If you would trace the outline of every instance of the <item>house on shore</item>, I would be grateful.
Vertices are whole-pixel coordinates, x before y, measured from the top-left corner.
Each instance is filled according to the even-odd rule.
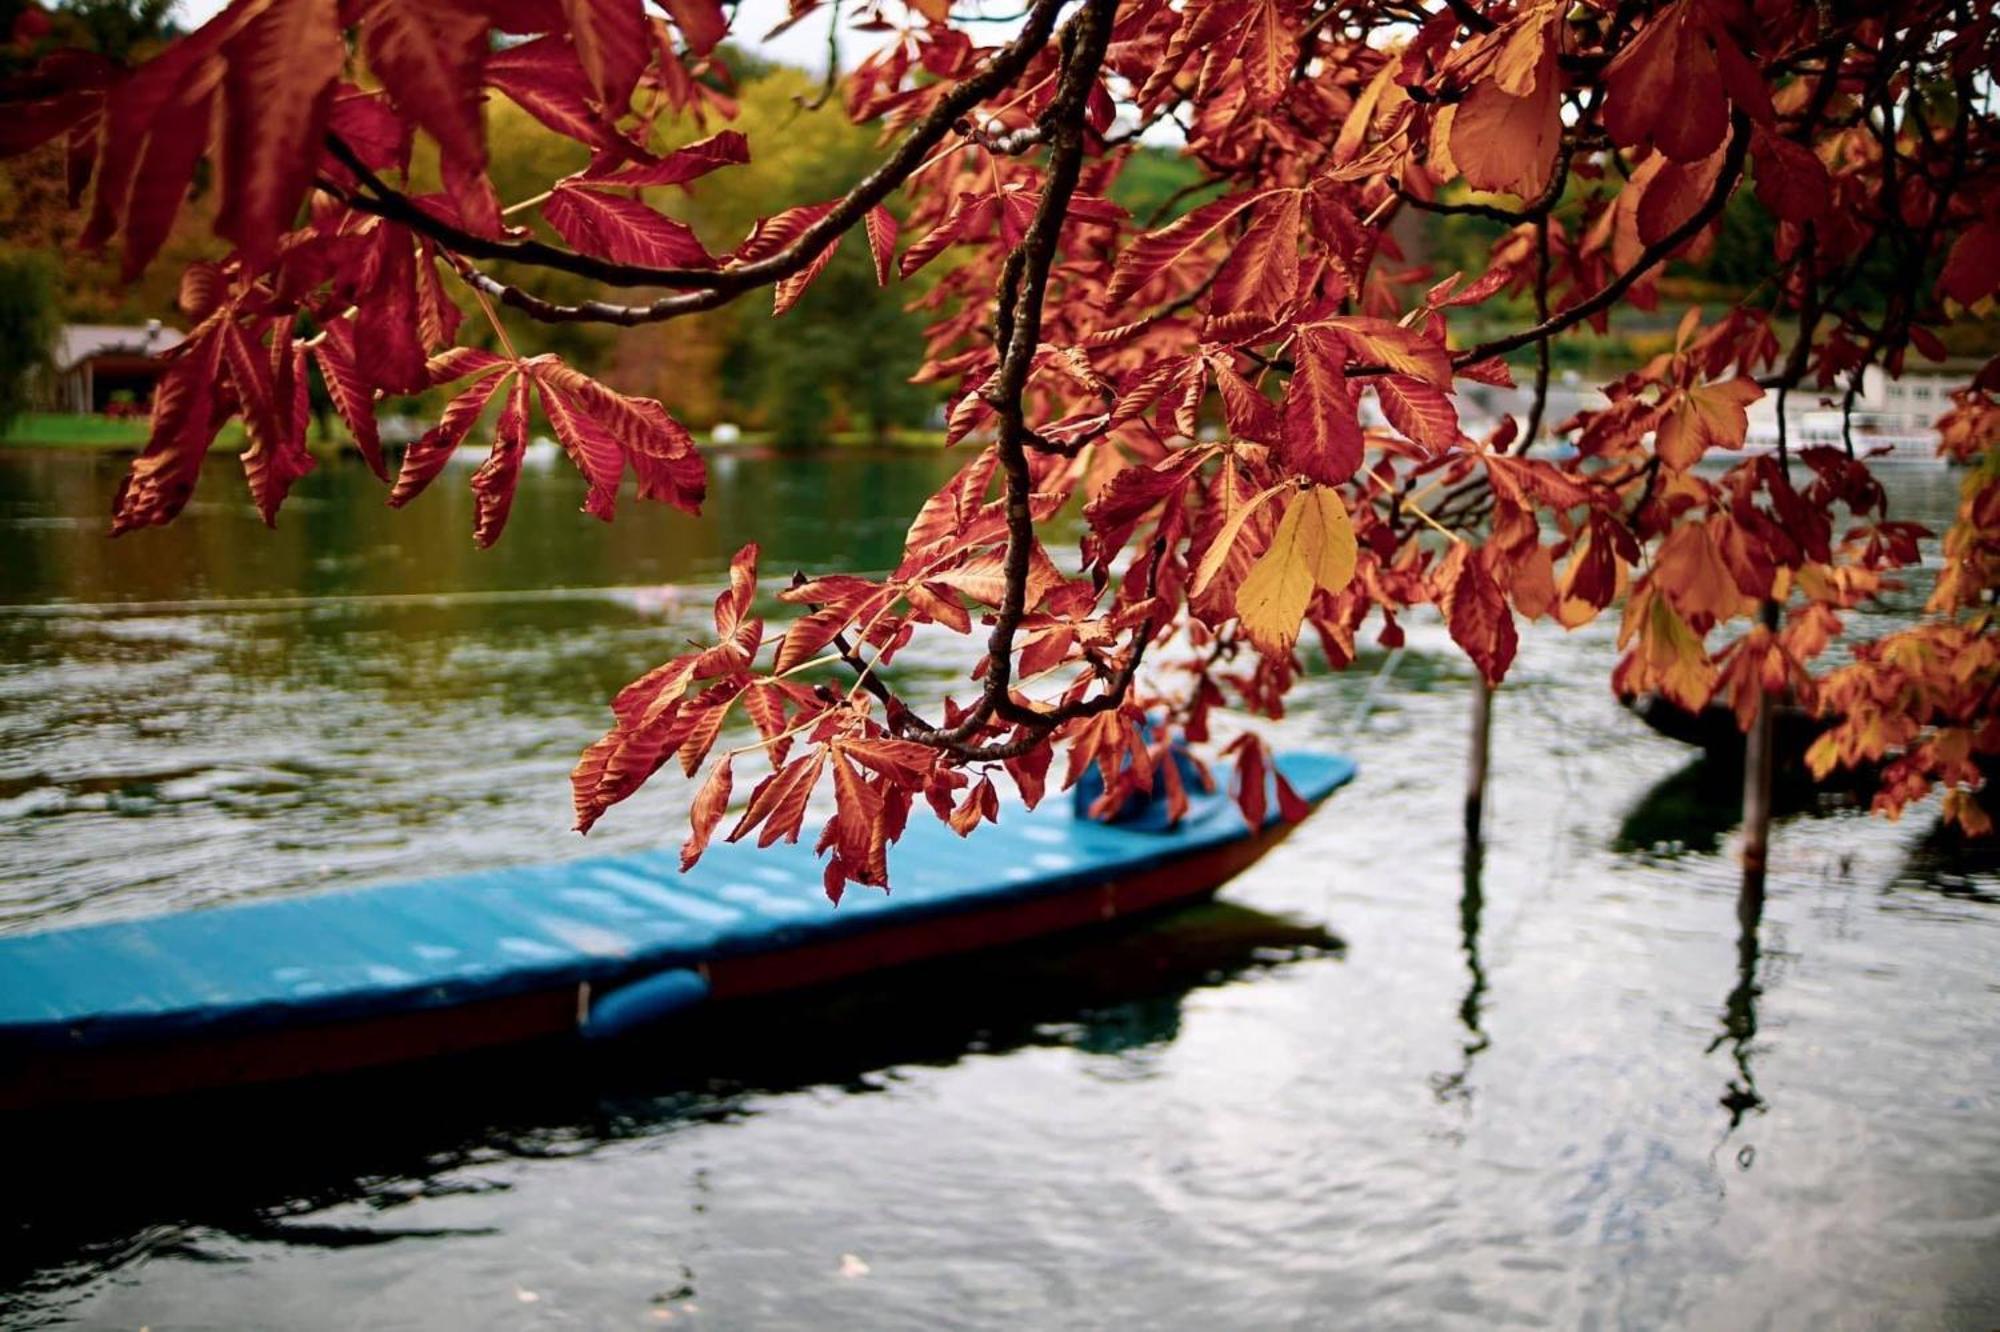
[[[1793,449],[1812,446],[1844,448],[1851,437],[1855,453],[1893,461],[1938,462],[1938,419],[1952,408],[1951,394],[1968,386],[1983,363],[1976,359],[1956,359],[1937,365],[1911,360],[1900,377],[1891,378],[1880,366],[1868,366],[1849,413],[1845,411],[1846,384],[1825,390],[1809,384],[1789,393],[1786,404],[1787,443]],[[1747,407],[1749,426],[1746,447],[1753,452],[1775,451],[1778,438],[1777,399],[1773,392]]]
[[[134,414],[148,409],[155,384],[166,369],[159,355],[184,340],[182,334],[153,319],[140,326],[70,324],[62,326],[51,352],[52,377],[46,381],[46,406],[53,411],[81,414]]]

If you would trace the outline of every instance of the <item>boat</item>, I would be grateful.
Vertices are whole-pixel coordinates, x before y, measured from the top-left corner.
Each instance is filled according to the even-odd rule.
[[[818,860],[804,845],[717,844],[686,874],[667,850],[492,870],[0,937],[0,1111],[19,1112],[229,1089],[410,1065],[523,1044],[614,1040],[698,1007],[818,986],[872,972],[1073,930],[1205,897],[1260,858],[1290,831],[1274,814],[1253,830],[1227,795],[1228,769],[1219,766],[1215,791],[1191,794],[1188,814],[1172,827],[1096,822],[1064,800],[1013,808],[962,840],[941,824],[915,821],[889,853],[892,893],[852,889],[837,908],[823,898]],[[1349,758],[1298,751],[1277,756],[1277,770],[1314,807],[1356,775]]]

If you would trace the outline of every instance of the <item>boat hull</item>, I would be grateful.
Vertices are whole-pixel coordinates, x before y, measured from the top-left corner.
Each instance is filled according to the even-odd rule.
[[[73,1049],[29,1048],[0,1063],[0,1111],[17,1112],[224,1090],[412,1065],[511,1046],[578,1039],[586,1033],[598,998],[588,980],[558,983],[517,993],[405,1012],[237,1031],[195,1032],[165,1040],[108,1043]],[[1254,863],[1286,836],[1291,826],[1277,822],[1244,837],[1198,848],[1187,854],[1059,891],[968,906],[961,910],[882,924],[843,936],[713,958],[690,969],[700,975],[707,1001],[724,1002],[800,990],[908,965],[1059,934],[1204,898]],[[643,984],[645,975],[620,977],[623,989]]]

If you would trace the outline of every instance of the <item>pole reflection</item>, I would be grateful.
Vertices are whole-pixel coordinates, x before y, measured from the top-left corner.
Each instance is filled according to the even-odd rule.
[[[1440,1101],[1458,1101],[1470,1105],[1472,1098],[1470,1078],[1476,1058],[1490,1046],[1490,1038],[1482,1026],[1482,1010],[1487,987],[1480,946],[1483,905],[1484,847],[1476,837],[1468,837],[1464,843],[1459,911],[1462,951],[1465,957],[1468,982],[1456,1014],[1467,1036],[1461,1048],[1462,1062],[1457,1072],[1433,1076],[1432,1088]]]
[[[1759,970],[1761,958],[1760,930],[1765,898],[1765,877],[1761,869],[1745,868],[1737,902],[1738,933],[1736,983],[1726,998],[1722,1012],[1722,1029],[1707,1049],[1710,1054],[1727,1046],[1736,1070],[1718,1101],[1729,1114],[1725,1140],[1739,1129],[1748,1114],[1763,1112],[1769,1105],[1757,1088],[1752,1061],[1753,1049],[1758,1030]],[[1738,1154],[1739,1165],[1748,1169],[1755,1153],[1747,1144]]]

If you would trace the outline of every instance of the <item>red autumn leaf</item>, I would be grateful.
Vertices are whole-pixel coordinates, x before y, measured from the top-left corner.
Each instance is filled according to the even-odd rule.
[[[456,449],[465,439],[508,376],[498,372],[502,363],[497,363],[481,371],[476,379],[448,402],[435,425],[406,449],[396,482],[387,500],[391,507],[401,507],[422,492],[443,469]]]
[[[1254,734],[1244,733],[1222,751],[1235,757],[1234,798],[1246,821],[1252,829],[1261,829],[1268,818],[1268,767],[1264,743]]]
[[[568,30],[580,62],[607,114],[614,120],[626,113],[650,49],[642,0],[561,0]]]
[[[1294,348],[1295,369],[1287,390],[1283,411],[1283,437],[1278,453],[1287,467],[1324,485],[1337,485],[1351,478],[1362,463],[1363,439],[1354,399],[1342,372],[1347,344],[1320,325],[1299,328]]]
[[[904,252],[899,265],[900,274],[906,278],[921,269],[944,250],[969,234],[976,234],[991,224],[990,220],[997,210],[992,195],[959,194],[937,224]]]
[[[537,380],[543,410],[559,443],[589,484],[583,511],[606,522],[611,520],[624,470],[624,459],[618,442],[606,426],[559,386]]]
[[[1450,400],[1442,391],[1425,381],[1401,375],[1384,375],[1374,382],[1383,412],[1392,426],[1411,441],[1435,449],[1449,448],[1456,444],[1459,436],[1457,413]]]
[[[719,0],[664,0],[664,6],[682,33],[689,50],[697,55],[708,55],[728,33],[729,21]]]
[[[1755,169],[1756,197],[1779,219],[1797,223],[1812,222],[1824,216],[1831,202],[1831,182],[1825,166],[1809,148],[1761,127],[1753,133],[1750,149]]]
[[[1677,162],[1694,162],[1707,157],[1722,144],[1728,119],[1723,80],[1716,54],[1717,35],[1702,21],[1702,0],[1681,0],[1655,13],[1635,38],[1607,66],[1603,121],[1614,142],[1626,149],[1652,145]]]
[[[351,323],[337,321],[328,325],[312,349],[331,403],[349,430],[369,467],[381,478],[388,479],[375,416],[372,389],[361,376],[356,364]]]
[[[886,286],[895,261],[895,249],[898,233],[896,218],[879,205],[866,212],[864,223],[879,286]]]
[[[732,759],[726,754],[715,767],[697,794],[690,810],[691,832],[680,851],[680,868],[684,874],[693,867],[705,850],[727,807],[733,784]]]
[[[474,541],[481,548],[490,547],[499,537],[510,511],[526,449],[529,411],[528,381],[524,375],[513,378],[506,403],[496,423],[494,440],[488,457],[471,477],[471,486],[476,498]]]
[[[1449,391],[1453,377],[1450,357],[1441,345],[1417,331],[1380,318],[1355,316],[1330,319],[1301,329],[1325,329],[1333,331],[1352,348],[1356,359],[1380,362],[1396,373],[1419,379],[1441,390]]]
[[[887,886],[885,809],[877,787],[862,777],[838,743],[832,749],[836,813],[828,825],[820,845],[835,847],[846,879],[871,885]]]
[[[498,89],[552,131],[621,160],[643,160],[644,154],[621,135],[606,113],[573,47],[559,36],[553,34],[495,52],[487,58],[482,74],[487,84]],[[395,5],[402,0],[382,0]]]
[[[686,224],[664,216],[641,202],[567,182],[550,193],[540,206],[544,217],[576,250],[620,263],[649,268],[710,268],[716,263]]]
[[[807,288],[828,265],[838,248],[840,238],[836,237],[824,246],[804,268],[775,284],[773,290],[773,316],[781,316],[794,307]]]
[[[623,162],[609,158],[601,171],[597,163],[581,177],[582,181],[626,187],[655,187],[687,184],[722,167],[749,163],[750,155],[747,139],[737,130],[725,130],[669,152],[653,162]]]
[[[1241,376],[1223,358],[1211,358],[1210,363],[1231,433],[1239,438],[1268,444],[1277,442],[1282,432],[1282,416],[1278,406]]]
[[[420,245],[415,271],[417,326],[420,343],[428,353],[436,353],[452,347],[464,315],[445,290],[430,246],[427,242]]]
[[[1293,304],[1297,296],[1302,197],[1299,191],[1285,190],[1268,195],[1256,207],[1247,230],[1218,273],[1208,298],[1210,311],[1245,312],[1271,317]]]
[[[1434,597],[1445,618],[1450,635],[1475,663],[1488,683],[1497,686],[1503,679],[1518,647],[1518,634],[1508,605],[1488,566],[1486,549],[1476,550],[1463,543],[1454,543],[1433,578]]]
[[[965,797],[947,820],[950,827],[961,837],[967,836],[984,820],[997,820],[997,792],[990,778],[982,776],[967,792]]]
[[[328,116],[327,132],[337,135],[369,169],[378,173],[406,171],[411,147],[411,126],[390,102],[386,92],[365,92],[348,84],[340,85]],[[357,183],[344,163],[329,159],[322,167],[330,177],[350,185]]]
[[[1192,210],[1163,229],[1138,237],[1120,256],[1103,299],[1113,306],[1122,305],[1152,279],[1176,265],[1224,223],[1262,198],[1262,193],[1245,193],[1222,198]],[[905,273],[911,271],[906,254]]]
[[[290,227],[313,177],[338,78],[346,55],[333,0],[277,0],[247,21],[225,46],[224,113],[221,118],[223,192],[214,229],[235,243],[251,266],[261,265],[273,253],[278,236]]]
[[[87,249],[102,246],[118,235],[123,237],[121,277],[128,282],[136,278],[159,250],[190,187],[212,123],[221,63],[216,44],[231,28],[227,13],[164,52],[110,91],[105,103],[93,209],[80,241]]]
[[[428,0],[418,5],[399,0],[358,0],[356,7],[363,57],[399,109],[437,141],[444,154],[476,169],[486,162],[480,88],[481,69],[488,50],[488,20],[470,0]]]
[[[1561,27],[1538,8],[1509,27],[1513,35],[1503,49],[1498,75],[1478,81],[1465,99],[1449,110],[1448,135],[1449,158],[1475,189],[1506,192],[1529,198],[1541,195],[1551,177],[1562,130],[1560,88],[1556,57]]]
[[[1583,506],[1600,507],[1612,502],[1611,496],[1546,461],[1489,452],[1480,455],[1495,491],[1523,509],[1542,507],[1561,512]]]
[[[266,526],[275,526],[277,510],[294,483],[312,470],[316,462],[306,448],[305,437],[309,416],[304,349],[293,344],[288,325],[281,323],[275,329],[269,351],[251,342],[243,327],[232,323],[225,328],[224,354],[244,415],[249,444],[241,458],[253,499]]]
[[[1471,283],[1460,288],[1456,285],[1462,274],[1455,273],[1429,290],[1426,295],[1426,304],[1438,309],[1467,306],[1483,302],[1498,293],[1514,280],[1515,274],[1506,267],[1496,265]]]
[[[2000,222],[1982,219],[1964,231],[1953,245],[1938,282],[1944,293],[1962,305],[1971,306],[2000,289]]]
[[[1286,10],[1275,0],[1250,0],[1244,24],[1240,54],[1252,105],[1260,110],[1269,110],[1282,97],[1298,60],[1298,40],[1288,20]]]
[[[525,371],[535,379],[543,405],[558,439],[591,486],[584,510],[608,521],[624,467],[629,464],[637,477],[639,498],[664,502],[690,513],[698,513],[705,491],[705,467],[689,433],[657,403],[616,393],[549,355],[524,363]]]
[[[808,800],[825,767],[827,750],[816,747],[813,752],[798,759],[762,780],[753,791],[743,814],[726,839],[732,842],[738,841],[762,826],[757,845],[766,847],[779,840],[797,841]]]
[[[1636,174],[1632,188],[1641,189],[1636,214],[1636,227],[1639,240],[1649,246],[1661,242],[1696,215],[1712,194],[1724,165],[1725,151],[1720,148],[1695,162],[1683,163],[1663,157],[1647,163],[1652,169]]]
[[[416,267],[416,250],[410,233],[400,226],[382,223],[369,232],[366,271],[373,274],[373,286],[359,297],[354,318],[355,365],[368,385],[384,393],[412,393],[433,386],[426,372],[427,358],[418,327],[420,303]]]
[[[155,385],[149,441],[145,450],[133,461],[115,496],[111,533],[115,536],[136,527],[163,524],[178,514],[192,494],[203,460],[223,421],[216,409],[215,386],[223,365],[221,328],[212,322],[176,348],[171,365]]]
[[[102,111],[108,90],[117,83],[122,72],[110,61],[94,52],[61,48],[42,57],[26,75],[0,81],[0,100],[6,103],[7,116],[0,118],[0,157],[16,156],[73,131],[92,129]],[[22,15],[39,12],[28,8]]]
[[[1742,447],[1748,428],[1746,405],[1763,397],[1763,391],[1749,378],[1742,377],[1718,383],[1688,386],[1669,399],[1669,411],[1659,424],[1656,445],[1659,457],[1670,467],[1682,470],[1695,464],[1709,448],[1733,449]]]

